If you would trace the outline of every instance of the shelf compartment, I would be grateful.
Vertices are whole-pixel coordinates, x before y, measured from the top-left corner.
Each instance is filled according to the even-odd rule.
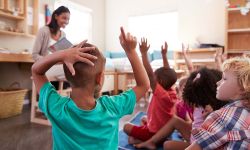
[[[228,45],[227,49],[243,49],[247,50],[250,49],[250,32],[243,32],[241,33],[234,33],[228,34],[228,42],[227,40]]]
[[[232,13],[228,13],[228,30],[235,29],[242,29],[249,28],[250,26],[250,13],[246,14],[248,15],[243,15],[239,12],[241,11],[239,11]]]

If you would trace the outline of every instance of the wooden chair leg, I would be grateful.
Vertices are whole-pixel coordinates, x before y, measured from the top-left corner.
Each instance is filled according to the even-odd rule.
[[[35,109],[37,101],[37,94],[34,82],[32,82],[32,93],[31,108],[31,122],[33,122],[35,117]]]

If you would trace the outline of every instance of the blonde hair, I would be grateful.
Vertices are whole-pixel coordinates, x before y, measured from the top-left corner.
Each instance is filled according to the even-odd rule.
[[[229,59],[225,61],[222,65],[222,70],[223,72],[228,70],[232,71],[236,75],[239,85],[244,89],[243,98],[250,100],[250,58],[246,57],[235,57],[230,59]]]

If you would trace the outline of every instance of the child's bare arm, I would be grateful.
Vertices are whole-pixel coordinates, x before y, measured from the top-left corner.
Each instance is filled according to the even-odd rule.
[[[202,150],[200,146],[197,144],[196,143],[192,143],[189,147],[184,150]]]
[[[121,27],[121,33],[119,37],[121,46],[122,46],[125,51],[130,62],[133,70],[135,79],[136,81],[136,85],[133,89],[135,92],[136,96],[136,100],[139,101],[141,97],[145,95],[145,94],[149,88],[149,80],[146,74],[146,72],[140,61],[140,60],[136,52],[136,46],[137,42],[136,37],[133,36],[129,34],[128,32],[126,36],[123,27]]]
[[[223,58],[222,49],[217,49],[216,51],[215,58],[215,62],[218,70],[221,70],[222,65],[223,61]]]
[[[189,49],[189,45],[186,50],[184,44],[182,44],[182,53],[185,60],[186,64],[188,68],[189,73],[190,72],[194,71],[194,69],[193,64],[188,56],[187,52]]]
[[[147,44],[147,39],[143,38],[142,37],[141,42],[139,45],[140,51],[142,55],[142,61],[145,68],[150,81],[150,85],[152,90],[154,91],[156,86],[156,81],[154,73],[152,68],[148,59],[148,55],[147,54],[148,50],[150,47],[151,46]]]
[[[48,80],[45,74],[47,70],[51,68],[54,64],[61,62],[64,62],[67,66],[72,74],[73,76],[75,73],[75,69],[74,71],[73,64],[76,62],[80,62],[78,61],[84,62],[88,64],[93,65],[93,63],[89,60],[94,59],[96,59],[96,57],[86,53],[84,52],[89,51],[94,49],[93,47],[89,47],[81,48],[81,46],[87,41],[84,41],[77,46],[73,48],[65,49],[67,50],[62,50],[46,56],[35,63],[32,67],[32,75],[36,88],[39,94],[41,87],[42,87],[44,83],[48,82]]]
[[[166,44],[161,46],[161,51],[163,62],[163,66],[166,68],[170,68],[170,66],[167,58],[168,46],[167,42],[164,43]]]

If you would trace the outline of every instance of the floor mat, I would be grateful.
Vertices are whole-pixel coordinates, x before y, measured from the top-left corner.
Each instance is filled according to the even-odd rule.
[[[121,130],[119,132],[119,148],[117,149],[122,150],[136,150],[136,148],[132,146],[134,145],[128,144],[128,137],[126,133]],[[130,122],[134,124],[139,125],[140,123],[140,121],[141,117],[145,115],[147,113],[143,112],[138,112],[135,116]],[[182,139],[180,135],[176,130],[169,138],[169,139],[173,140],[182,141]],[[156,150],[162,150],[162,147],[161,147]]]

